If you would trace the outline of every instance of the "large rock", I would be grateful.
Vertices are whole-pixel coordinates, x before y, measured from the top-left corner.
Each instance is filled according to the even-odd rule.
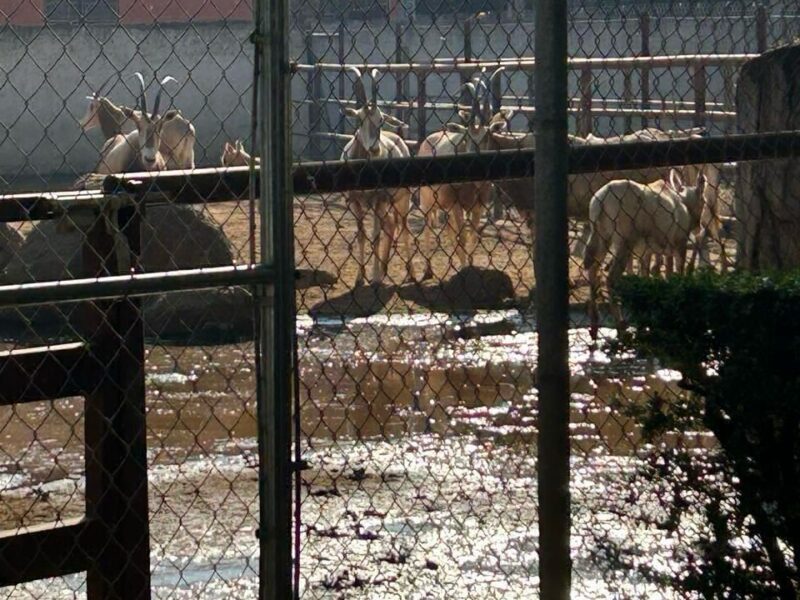
[[[23,242],[23,237],[12,227],[5,223],[0,223],[0,270],[6,267],[13,257],[18,254]]]
[[[145,324],[149,337],[165,337],[175,341],[201,342],[209,340],[233,339],[252,335],[252,313],[249,294],[242,288],[220,291],[198,291],[146,297],[143,301]],[[164,206],[149,208],[142,226],[142,269],[147,272],[227,265],[234,263],[230,244],[219,226],[191,207]],[[63,279],[90,276],[82,266],[82,246],[84,234],[79,230],[54,221],[45,221],[37,224],[7,265],[3,277],[3,283],[20,283]],[[69,337],[72,332],[71,315],[75,305],[60,305],[0,313],[0,331],[23,328],[40,334]]]
[[[795,268],[800,266],[800,157],[789,159],[739,163],[735,199],[735,214],[741,225],[738,229],[738,262],[740,267],[754,270]],[[737,119],[741,132],[750,133],[800,129],[800,45],[794,45],[767,52],[745,64],[742,68],[737,88]]]

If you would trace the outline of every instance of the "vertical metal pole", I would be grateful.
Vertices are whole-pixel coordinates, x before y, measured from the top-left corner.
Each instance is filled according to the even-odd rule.
[[[277,279],[274,286],[260,285],[255,289],[256,315],[257,388],[259,437],[259,496],[260,526],[259,599],[264,600],[285,600],[292,597],[292,536],[291,408],[294,396],[294,264],[291,190],[289,182],[290,159],[289,133],[290,73],[288,55],[288,0],[258,0],[256,11],[261,69],[259,77],[261,100],[258,138],[261,144],[260,201],[260,235],[261,261],[274,267]]]
[[[766,7],[762,4],[757,6],[756,11],[756,37],[757,53],[763,53],[767,50],[768,38],[768,15]]]
[[[650,43],[651,23],[649,14],[642,14],[640,17],[640,22],[639,26],[641,39],[641,49],[640,56],[651,56]],[[641,92],[641,106],[644,111],[650,109],[650,67],[644,65],[640,70]],[[648,117],[642,117],[641,122],[642,127],[648,127]]]
[[[534,188],[537,214],[535,270],[538,332],[539,443],[538,447],[539,555],[540,597],[544,600],[569,599],[571,583],[569,460],[570,456],[569,435],[568,299],[568,227],[566,205],[568,162],[567,127],[567,3],[562,0],[537,0],[535,54],[537,60],[536,77],[536,150]]]
[[[344,22],[340,22],[337,29],[337,58],[340,65],[345,64],[346,60],[345,37],[346,30]],[[338,96],[340,100],[344,100],[346,91],[345,89],[346,73],[342,70],[338,75]],[[343,135],[346,131],[346,120],[340,110],[337,125],[337,132]]]

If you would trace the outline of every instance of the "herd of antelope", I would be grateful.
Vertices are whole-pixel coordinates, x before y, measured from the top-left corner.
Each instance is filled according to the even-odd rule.
[[[720,177],[719,165],[686,165],[678,170],[656,167],[637,170],[607,171],[568,177],[568,216],[586,224],[582,238],[584,266],[590,283],[592,306],[598,290],[598,271],[609,251],[612,255],[608,278],[609,287],[627,269],[633,269],[632,257],[635,250],[642,273],[649,273],[651,269],[683,272],[687,264],[687,248],[693,239],[696,248],[688,264],[693,265],[698,250],[702,261],[708,235],[719,240],[720,224],[717,194]],[[356,286],[366,282],[366,216],[371,210],[374,224],[370,241],[375,249],[371,283],[379,284],[386,278],[392,247],[402,241],[407,281],[415,281],[409,220],[415,192],[424,221],[422,256],[425,266],[422,280],[434,277],[431,258],[435,249],[432,230],[442,212],[447,213],[446,228],[461,267],[470,266],[479,233],[479,222],[489,205],[493,188],[507,197],[535,232],[535,216],[532,179],[521,179],[493,182],[481,182],[350,192],[345,196],[356,221],[357,258],[359,269]],[[163,87],[175,78],[163,77],[149,111],[144,78],[136,72],[141,89],[137,108],[116,105],[99,90],[88,97],[89,107],[80,123],[85,131],[99,126],[106,140],[95,173],[102,174],[132,171],[194,168],[195,127],[176,109],[160,112]],[[508,130],[514,110],[502,107],[491,91],[496,77],[504,70],[502,66],[489,75],[483,72],[461,87],[468,101],[459,112],[460,122],[451,122],[419,143],[418,156],[441,156],[509,149],[533,149],[535,134]],[[341,155],[342,159],[392,159],[412,156],[402,134],[406,124],[380,110],[378,94],[379,70],[371,70],[369,97],[364,76],[356,67],[347,67],[354,78],[356,108],[346,107],[343,114],[355,122],[355,129]],[[648,128],[623,136],[609,138],[569,136],[569,144],[583,145],[625,141],[678,139],[703,136],[701,127],[677,132]],[[221,166],[259,164],[238,141],[224,143]]]

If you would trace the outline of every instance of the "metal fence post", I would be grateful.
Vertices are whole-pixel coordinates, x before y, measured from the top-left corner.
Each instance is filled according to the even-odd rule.
[[[262,263],[274,266],[276,281],[274,286],[259,285],[255,287],[257,407],[259,454],[259,506],[260,516],[259,599],[264,600],[284,600],[294,597],[292,549],[292,509],[291,414],[294,401],[294,267],[292,198],[289,180],[290,164],[290,72],[288,55],[288,0],[259,0],[256,4],[257,50],[260,54],[259,88],[262,92],[258,133],[261,149],[260,200],[260,242]]]
[[[571,580],[570,539],[569,442],[568,293],[568,227],[566,205],[568,163],[567,126],[567,4],[561,0],[538,0],[536,15],[535,55],[537,59],[536,78],[536,149],[534,187],[537,214],[535,271],[538,338],[539,439],[538,450],[538,501],[540,597],[544,600],[569,599]]]
[[[321,98],[322,94],[321,81],[321,74],[319,70],[314,70],[309,73],[308,92],[310,96],[308,108],[309,151],[312,160],[318,160],[321,156],[321,141],[319,136],[322,119],[322,103]],[[314,48],[314,41],[316,34],[310,29],[305,36],[306,50],[306,63],[314,66],[317,62],[317,57]]]
[[[766,6],[762,5],[757,5],[756,12],[756,30],[757,52],[762,53],[766,52],[767,48],[768,24],[768,15]]]
[[[650,43],[650,36],[651,26],[650,15],[645,13],[639,16],[639,27],[641,39],[641,47],[640,56],[651,56]],[[644,111],[650,109],[650,67],[644,65],[640,70],[641,98],[641,107]],[[648,118],[644,115],[641,120],[642,127],[648,127]]]

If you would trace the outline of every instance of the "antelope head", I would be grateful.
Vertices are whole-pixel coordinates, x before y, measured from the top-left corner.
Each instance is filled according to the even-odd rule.
[[[699,224],[705,199],[704,194],[706,181],[703,172],[698,173],[697,179],[694,186],[686,186],[677,170],[671,168],[667,184],[668,188],[676,194],[687,208],[691,217],[692,229]]]
[[[142,167],[147,171],[164,169],[164,159],[159,150],[161,143],[161,132],[164,121],[164,117],[159,113],[163,85],[170,81],[177,81],[172,77],[168,76],[162,79],[154,101],[151,114],[148,110],[146,95],[146,87],[141,73],[134,73],[139,80],[141,92],[139,101],[141,112],[128,108],[123,109],[126,116],[134,122],[138,131],[139,151]]]
[[[221,159],[221,164],[226,167],[235,166],[249,166],[251,161],[251,157],[245,150],[241,140],[236,139],[233,144],[225,142]],[[260,164],[260,160],[256,157],[255,164]]]
[[[113,85],[107,85],[115,75],[112,75],[90,95],[85,97],[89,102],[87,109],[84,115],[79,121],[79,125],[84,131],[88,131],[96,127],[102,127],[102,118],[101,113],[104,109],[104,104],[110,103],[104,96],[110,92]]]
[[[487,81],[483,73],[475,80],[462,85],[462,89],[466,91],[471,103],[471,109],[458,111],[465,124],[447,123],[445,128],[450,132],[462,134],[467,143],[467,151],[473,150],[478,151],[487,149],[491,133],[498,132],[506,128],[506,119],[499,116],[499,101],[492,98],[491,88],[494,81],[505,68],[501,67],[494,71]]]
[[[355,67],[348,68],[355,76],[354,86],[357,103],[356,109],[348,107],[343,110],[346,116],[357,120],[359,124],[355,134],[356,141],[362,145],[369,155],[376,156],[380,151],[380,143],[382,127],[386,124],[399,128],[406,127],[403,122],[389,115],[382,112],[378,106],[378,84],[379,72],[376,68],[371,71],[371,99],[368,100],[361,72]]]

